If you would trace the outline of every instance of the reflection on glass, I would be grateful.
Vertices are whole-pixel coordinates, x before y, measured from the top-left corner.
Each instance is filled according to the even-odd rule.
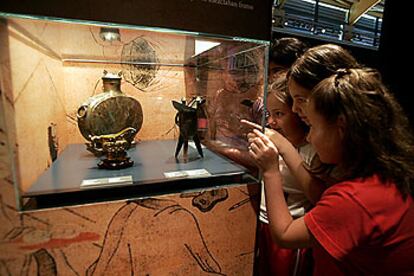
[[[157,160],[157,154],[161,152],[161,146],[149,146],[158,149],[149,154],[154,162],[146,172],[154,168],[168,169],[161,166],[174,166],[172,170],[180,170],[174,160],[174,153],[179,131],[175,121],[176,111],[170,102],[184,99],[188,101],[195,97],[202,97],[206,101],[200,111],[197,131],[203,147],[204,156],[210,152],[220,153],[242,165],[250,166],[247,154],[246,135],[248,130],[240,125],[240,118],[261,123],[263,90],[264,58],[269,42],[207,36],[171,31],[159,32],[146,28],[99,25],[79,22],[42,20],[3,16],[0,25],[0,55],[2,59],[1,85],[4,93],[4,112],[14,152],[16,181],[22,197],[29,197],[35,194],[54,193],[61,191],[76,191],[84,179],[98,178],[102,171],[98,169],[94,160],[83,169],[78,166],[91,158],[98,158],[86,150],[85,139],[79,131],[77,113],[82,103],[102,92],[102,71],[122,72],[122,93],[135,99],[142,105],[143,126],[135,137],[136,151],[141,152],[139,147],[149,143],[160,145],[171,145],[172,149],[166,160]],[[126,171],[133,173],[144,162],[130,152],[131,158],[135,158],[133,167],[115,172],[112,177],[122,177]],[[208,158],[201,159],[196,148],[189,147],[189,153],[197,155],[196,162],[207,162]],[[164,181],[166,176],[162,172],[151,177],[152,182]],[[43,180],[54,185],[46,190],[37,188]],[[196,41],[212,42],[201,51]],[[75,170],[63,178],[56,170],[71,170]],[[115,100],[112,104],[114,108],[122,108]],[[101,133],[107,137],[117,133]],[[83,179],[74,180],[75,174]]]

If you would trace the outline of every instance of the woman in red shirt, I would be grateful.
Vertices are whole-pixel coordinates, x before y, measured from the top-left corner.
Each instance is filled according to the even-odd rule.
[[[250,153],[262,171],[265,184],[267,209],[273,239],[280,245],[288,248],[313,247],[315,263],[314,275],[414,275],[414,139],[407,120],[398,104],[382,83],[379,73],[371,69],[340,69],[333,75],[319,83],[312,91],[305,108],[307,119],[311,128],[307,139],[315,149],[322,163],[336,165],[344,173],[340,182],[326,189],[314,208],[303,217],[293,220],[287,208],[282,189],[282,179],[278,166],[278,152],[276,147],[267,136],[256,130],[249,137]]]

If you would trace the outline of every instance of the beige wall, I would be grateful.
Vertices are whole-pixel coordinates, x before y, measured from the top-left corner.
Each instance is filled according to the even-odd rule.
[[[182,37],[175,37],[169,34],[155,33],[133,30],[120,30],[121,41],[109,42],[102,41],[99,36],[99,27],[73,24],[74,25],[32,20],[12,19],[2,23],[2,69],[8,73],[1,76],[5,91],[13,108],[6,116],[11,129],[15,129],[12,140],[16,141],[16,149],[21,187],[24,192],[51,163],[48,144],[48,127],[53,123],[56,127],[56,132],[60,152],[70,143],[84,143],[85,139],[81,136],[76,123],[76,112],[79,106],[91,96],[102,92],[101,78],[104,70],[118,72],[122,70],[127,75],[126,69],[120,65],[123,47],[137,40],[147,42],[152,48],[161,62],[177,63],[183,61],[186,55],[190,55],[192,49],[186,46],[187,41]],[[124,79],[121,88],[124,93],[137,99],[142,104],[144,121],[142,127],[136,137],[137,140],[172,139],[178,135],[177,131],[168,132],[174,125],[175,111],[171,103],[171,99],[180,99],[186,93],[183,67],[177,66],[160,66],[151,81],[144,87],[136,87]],[[108,60],[108,63],[83,62],[80,60]]]

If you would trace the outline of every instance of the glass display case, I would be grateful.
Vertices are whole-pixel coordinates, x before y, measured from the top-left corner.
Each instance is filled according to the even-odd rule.
[[[265,120],[263,106],[266,88],[268,41],[211,35],[154,28],[76,20],[62,20],[43,17],[31,17],[0,13],[0,58],[2,106],[13,157],[13,177],[20,209],[28,208],[33,202],[38,206],[54,206],[69,201],[80,203],[129,196],[138,193],[147,194],[212,186],[239,181],[250,175],[254,167],[248,156],[246,136],[249,130],[239,123],[242,118],[264,125]]]

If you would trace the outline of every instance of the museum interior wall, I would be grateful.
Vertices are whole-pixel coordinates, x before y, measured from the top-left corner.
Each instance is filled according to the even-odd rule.
[[[1,113],[0,119],[0,275],[95,275],[128,273],[142,275],[252,275],[254,263],[259,184],[255,180],[216,185],[213,178],[208,188],[142,196],[137,194],[121,199],[21,211],[26,201],[20,198],[40,175],[44,174],[70,145],[86,143],[77,126],[78,108],[91,97],[102,93],[103,70],[117,73],[122,71],[121,91],[137,100],[142,106],[142,125],[134,139],[138,144],[142,141],[176,140],[179,135],[175,120],[176,112],[170,101],[198,95],[206,95],[210,110],[217,102],[211,103],[223,84],[223,69],[219,56],[226,61],[242,48],[255,54],[233,58],[228,69],[239,69],[241,64],[244,76],[255,75],[238,88],[237,100],[233,101],[233,113],[238,113],[240,108],[245,109],[246,117],[251,110],[239,102],[243,100],[253,100],[262,95],[263,79],[257,78],[263,68],[263,59],[258,58],[265,49],[249,51],[252,46],[237,44],[214,49],[207,59],[205,68],[201,70],[190,62],[203,62],[195,56],[194,38],[138,29],[119,29],[120,39],[112,41],[101,40],[101,26],[26,19],[11,18],[0,22]],[[227,128],[219,146],[238,145],[242,151],[245,146],[240,139],[246,132]],[[218,101],[225,106],[232,102],[225,97]],[[210,131],[206,140],[212,140]],[[84,146],[85,156],[90,154]],[[192,180],[187,180],[190,188]]]
[[[64,150],[69,143],[83,143],[84,139],[79,133],[76,121],[76,113],[79,106],[91,96],[102,92],[102,64],[95,64],[84,60],[117,60],[124,58],[128,59],[128,53],[137,49],[156,52],[164,60],[182,60],[185,53],[181,51],[186,40],[171,39],[168,34],[159,34],[155,37],[148,32],[132,33],[122,30],[121,35],[122,41],[110,42],[100,41],[99,28],[83,25],[58,24],[49,22],[22,20],[9,20],[7,26],[1,26],[9,32],[8,43],[1,43],[2,51],[5,88],[6,97],[14,107],[7,115],[15,135],[16,147],[16,157],[21,164],[21,187],[24,191],[42,171],[51,163],[49,149],[49,139],[45,139],[51,130],[58,139],[58,151]],[[173,67],[138,68],[145,71],[145,80],[139,80],[133,67],[108,62],[104,65],[105,70],[117,72],[124,70],[124,79],[121,88],[124,93],[137,99],[143,107],[143,125],[136,139],[172,139],[175,132],[168,132],[174,124],[175,110],[168,99],[179,99],[185,95],[183,68]],[[152,59],[159,58],[153,54]]]

